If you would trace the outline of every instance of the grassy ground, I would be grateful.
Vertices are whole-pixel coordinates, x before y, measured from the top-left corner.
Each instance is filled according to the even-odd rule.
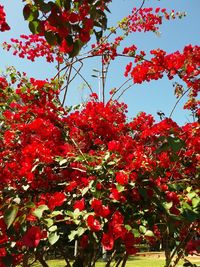
[[[153,258],[141,257],[133,257],[133,259],[127,262],[126,267],[163,267],[164,265],[164,259]],[[51,260],[47,262],[50,267],[63,267],[66,265],[64,260]],[[96,267],[104,267],[106,263],[102,262],[98,262],[96,265]],[[200,266],[200,261],[195,261],[194,263],[198,266]],[[37,264],[33,266],[35,267],[39,267],[42,265],[38,264]],[[184,261],[180,262],[178,266],[182,266],[183,262]],[[192,260],[191,262],[193,262]]]

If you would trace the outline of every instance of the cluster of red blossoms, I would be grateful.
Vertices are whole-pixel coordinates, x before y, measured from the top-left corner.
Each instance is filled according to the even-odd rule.
[[[200,243],[192,239],[199,228],[199,190],[200,130],[198,122],[189,123],[181,127],[168,117],[156,123],[153,117],[142,112],[132,120],[127,120],[127,105],[111,100],[105,103],[99,101],[97,95],[93,94],[88,102],[82,105],[80,109],[68,113],[60,102],[57,81],[29,79],[22,75],[18,75],[13,71],[10,80],[5,77],[0,77],[0,104],[2,120],[0,127],[0,240],[0,266],[16,266],[23,262],[25,266],[27,261],[26,255],[33,253],[36,260],[41,261],[47,249],[61,250],[75,239],[78,243],[79,254],[84,256],[82,260],[86,260],[103,246],[105,250],[122,253],[126,256],[137,253],[137,245],[143,243],[152,244],[157,241],[166,240],[173,246],[178,242],[185,247],[178,246],[177,255],[185,250],[191,253],[200,252],[194,247]],[[54,1],[33,0],[31,4],[27,4],[24,9],[25,18],[29,21],[30,28],[36,30],[37,35],[21,36],[24,42],[13,39],[15,54],[32,60],[43,55],[51,63],[54,59],[57,47],[60,52],[75,56],[83,45],[88,42],[94,25],[106,29],[104,11],[110,1],[90,1],[84,0]],[[159,79],[166,73],[171,80],[175,74],[185,81],[190,90],[191,101],[196,99],[199,88],[199,73],[200,51],[198,46],[186,46],[183,53],[177,52],[167,55],[163,50],[152,50],[153,58],[147,61],[143,51],[136,55],[137,48],[133,45],[124,49],[123,55],[135,58],[136,67],[130,63],[126,69],[126,77],[130,74],[135,83]],[[174,18],[173,12],[169,14],[164,10],[156,9],[154,15],[151,9],[134,9],[132,15],[121,22],[119,27],[125,31],[125,35],[115,39],[113,43],[106,43],[105,39],[93,47],[93,55],[103,55],[104,64],[118,56],[117,48],[127,33],[138,31],[157,31],[163,17],[167,19]],[[5,43],[8,50],[12,47]]]
[[[174,10],[167,12],[166,9],[162,9],[156,8],[154,11],[153,8],[142,8],[138,11],[135,7],[132,11],[132,14],[122,20],[119,24],[119,28],[125,32],[125,35],[120,36],[115,38],[114,42],[108,42],[107,39],[102,39],[101,42],[92,45],[92,55],[103,55],[103,62],[107,64],[110,60],[114,60],[120,53],[116,51],[120,45],[122,40],[124,40],[127,35],[133,32],[145,32],[150,31],[155,32],[159,30],[159,26],[163,23],[163,18],[168,20],[171,18],[175,19],[177,17],[181,18],[184,14],[178,12],[174,13]],[[125,48],[123,54],[130,56],[134,56],[136,48],[134,45],[129,48]],[[111,29],[114,33],[118,29]]]
[[[41,57],[45,57],[47,62],[53,62],[55,58],[56,53],[54,50],[47,42],[44,38],[40,36],[35,34],[30,34],[32,35],[20,35],[20,40],[12,38],[11,40],[12,44],[12,45],[6,42],[2,43],[5,50],[10,51],[10,49],[14,49],[13,55],[17,55],[21,58],[25,58],[25,56],[28,60],[35,61],[36,58]]]
[[[164,9],[156,8],[155,11],[151,8],[142,8],[138,10],[136,9],[138,8],[134,8],[131,15],[127,17],[127,20],[128,24],[122,24],[122,26],[126,26],[129,32],[133,32],[140,31],[138,32],[145,31],[143,32],[151,31],[155,32],[159,30],[159,25],[161,25],[164,18],[168,20],[170,19],[174,19],[177,17],[181,18],[181,17],[185,16],[185,13],[177,12],[175,13],[173,9],[171,12],[167,12],[165,8]]]
[[[48,43],[55,45],[59,44],[61,51],[68,54],[69,53],[79,51],[80,46],[81,47],[90,40],[91,31],[95,26],[100,27],[107,27],[104,24],[106,16],[104,12],[110,0],[102,1],[91,1],[89,2],[85,0],[83,1],[68,1],[68,3],[62,2],[61,1],[53,3],[53,2],[46,3],[43,1],[37,2],[39,1],[34,0],[32,4],[26,4],[24,8],[24,18],[30,21],[29,25],[32,32],[34,33],[38,33],[44,36]],[[31,26],[34,24],[34,27]]]
[[[184,48],[182,53],[178,51],[168,54],[164,51],[159,49],[150,51],[150,53],[155,56],[149,60],[145,59],[145,53],[139,55],[135,55],[135,47],[133,47],[133,51],[135,59],[136,66],[133,66],[131,61],[126,67],[125,76],[130,75],[133,79],[133,83],[141,83],[145,81],[157,80],[163,77],[166,73],[169,79],[173,79],[175,75],[178,75],[180,79],[182,79],[190,90],[190,97],[189,102],[186,103],[185,108],[193,109],[197,109],[198,103],[195,99],[199,93],[200,83],[199,77],[200,71],[200,46],[195,46],[189,45]],[[131,53],[131,48],[125,50],[124,53]]]
[[[51,244],[52,233],[49,227],[49,218],[52,225],[56,224],[56,229],[65,225],[75,232],[81,229],[81,234],[77,233],[83,250],[94,242],[89,233],[93,233],[106,250],[112,250],[116,243],[122,245],[128,254],[134,254],[137,250],[135,245],[145,240],[151,243],[162,236],[159,226],[166,222],[161,222],[162,218],[157,218],[158,210],[162,208],[168,218],[168,223],[174,224],[174,215],[185,217],[183,223],[176,221],[176,227],[182,229],[190,224],[184,204],[192,208],[193,200],[197,193],[190,196],[187,189],[188,174],[193,182],[192,187],[196,191],[197,182],[196,177],[200,151],[198,123],[190,123],[180,128],[172,119],[166,119],[156,124],[152,116],[143,113],[128,123],[126,116],[126,105],[111,101],[106,104],[99,102],[95,97],[80,110],[67,114],[59,104],[58,93],[52,84],[45,81],[31,79],[27,84],[19,83],[16,92],[7,91],[10,86],[2,76],[1,80],[1,101],[8,104],[3,112],[4,123],[1,127],[0,173],[2,178],[1,188],[7,203],[1,211],[1,230],[0,238],[2,263],[5,257],[12,257],[14,263],[16,254],[22,255],[25,250],[32,247],[41,249]],[[14,219],[10,221],[6,211],[6,207],[14,212]],[[64,236],[60,236],[57,245],[62,244]],[[180,184],[180,189],[175,188],[173,184]],[[6,230],[5,222],[10,230]],[[11,250],[11,243],[15,244]],[[56,212],[57,216],[50,215]],[[179,240],[182,236],[176,235]]]
[[[1,4],[0,6],[0,31],[3,32],[9,30],[10,28],[6,21],[6,15],[4,11],[4,8]]]

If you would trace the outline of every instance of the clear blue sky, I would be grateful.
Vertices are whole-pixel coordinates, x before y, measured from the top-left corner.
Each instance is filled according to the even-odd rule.
[[[157,37],[154,33],[147,33],[143,34],[139,33],[131,35],[128,40],[129,45],[134,44],[141,50],[148,51],[155,48],[160,48],[170,52],[183,49],[185,45],[191,44],[196,45],[200,45],[200,20],[199,16],[200,10],[200,0],[163,0],[159,1],[155,0],[146,0],[145,7],[158,7],[156,6],[166,7],[168,10],[175,9],[175,11],[186,11],[188,15],[184,18],[165,22],[160,28],[161,36]],[[142,85],[135,85],[123,96],[121,100],[127,103],[129,107],[129,117],[135,116],[138,112],[143,111],[153,114],[158,119],[156,112],[161,110],[168,116],[175,103],[176,99],[173,94],[173,87],[172,85],[175,80],[169,81],[165,77],[163,80],[146,83]],[[44,79],[47,77],[52,77],[56,72],[54,65],[46,63],[43,59],[38,60],[34,63],[28,62],[17,57],[12,56],[12,53],[5,52],[0,48],[1,57],[0,64],[0,70],[4,70],[6,66],[14,65],[18,70],[26,72],[28,76]],[[18,37],[23,33],[28,33],[28,28],[23,19],[22,12],[23,5],[20,0],[0,0],[0,4],[4,5],[7,15],[7,19],[12,30],[8,32],[0,34],[0,42],[7,41],[12,37]],[[130,13],[133,7],[141,5],[141,0],[114,0],[110,7],[111,12],[109,26],[114,26],[116,22]],[[123,75],[126,64],[130,62],[121,58],[111,64],[106,87],[108,92],[114,87],[119,87],[125,80]],[[77,104],[81,102],[81,99],[86,99],[89,90],[82,88],[82,81],[78,79],[72,85],[68,98],[68,104]],[[94,90],[98,91],[98,83],[97,79],[91,77],[93,68],[100,68],[100,62],[97,59],[93,60],[88,60],[82,73],[92,86]],[[181,124],[193,120],[182,108],[182,101],[172,116],[174,120]]]

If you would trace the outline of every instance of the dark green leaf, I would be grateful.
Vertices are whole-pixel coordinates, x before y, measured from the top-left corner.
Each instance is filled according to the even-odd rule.
[[[96,38],[97,42],[99,42],[103,35],[103,30],[97,31],[94,29],[94,31]]]
[[[29,23],[29,27],[30,31],[34,34],[38,34],[39,33],[39,29],[40,23],[37,19],[37,21],[30,21]]]
[[[180,139],[171,137],[170,135],[167,139],[169,144],[169,145],[173,151],[173,152],[177,152],[184,146],[184,142]]]
[[[79,47],[79,45],[77,43],[78,40],[76,40],[73,46],[73,50],[69,53],[69,57],[72,58],[78,55],[80,51],[81,47]]]
[[[26,5],[23,10],[23,13],[25,20],[32,21],[37,19],[39,15],[39,13],[38,9],[33,7],[34,6]]]
[[[44,3],[43,0],[40,6],[40,10],[44,13],[47,13],[51,11],[52,10],[52,6],[55,5],[51,2],[47,3]]]
[[[31,6],[32,5],[28,4],[24,6],[23,11],[23,15],[25,20],[29,20],[28,19],[31,13],[32,9],[31,10]]]
[[[13,265],[13,259],[12,255],[7,255],[4,257],[2,257],[2,260],[4,264],[3,266],[10,267],[14,266]]]
[[[56,45],[57,41],[56,35],[52,32],[50,31],[45,31],[44,35],[47,42],[51,45]]]

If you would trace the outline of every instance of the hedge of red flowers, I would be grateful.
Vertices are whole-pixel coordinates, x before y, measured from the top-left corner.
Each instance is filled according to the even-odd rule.
[[[128,256],[136,254],[141,245],[152,246],[159,242],[165,251],[166,267],[175,266],[186,253],[199,253],[199,187],[200,134],[198,101],[197,96],[199,89],[199,46],[187,45],[183,51],[169,54],[160,49],[151,51],[153,58],[149,60],[143,51],[138,53],[135,45],[123,48],[123,53],[119,53],[118,49],[127,34],[137,31],[158,31],[157,25],[162,24],[162,15],[167,19],[175,17],[174,12],[167,13],[165,9],[133,9],[132,15],[122,20],[116,28],[111,30],[110,35],[119,29],[124,31],[124,35],[109,43],[108,37],[97,39],[97,44],[93,45],[88,57],[101,55],[103,67],[108,66],[111,59],[120,56],[131,57],[135,61],[128,64],[125,71],[125,76],[130,75],[135,84],[162,78],[165,72],[170,79],[176,75],[186,83],[187,91],[177,83],[175,90],[177,96],[182,97],[188,91],[189,99],[185,106],[192,111],[196,121],[180,126],[169,117],[165,117],[158,123],[152,116],[142,112],[131,121],[127,116],[127,105],[118,101],[114,97],[118,90],[113,90],[109,101],[102,100],[93,92],[87,100],[78,107],[70,109],[64,105],[73,65],[84,60],[82,56],[78,59],[79,51],[83,44],[89,41],[94,26],[105,27],[107,4],[111,1],[52,1],[34,0],[24,6],[24,16],[34,34],[29,36],[21,35],[25,43],[13,38],[15,54],[33,60],[37,57],[45,57],[50,63],[55,59],[64,66],[54,78],[41,80],[30,78],[12,68],[8,68],[6,74],[0,77],[1,128],[0,137],[0,266],[30,266],[37,260],[43,266],[49,266],[44,257],[50,253],[60,253],[66,262],[66,266],[94,266],[101,255],[102,250],[108,252],[107,267],[115,260],[117,265],[125,266]],[[60,93],[64,85],[65,90],[62,102]],[[9,51],[12,46],[4,43],[4,47]],[[68,74],[60,78],[62,69]],[[71,249],[76,245],[75,256]],[[6,18],[1,6],[2,18]]]

